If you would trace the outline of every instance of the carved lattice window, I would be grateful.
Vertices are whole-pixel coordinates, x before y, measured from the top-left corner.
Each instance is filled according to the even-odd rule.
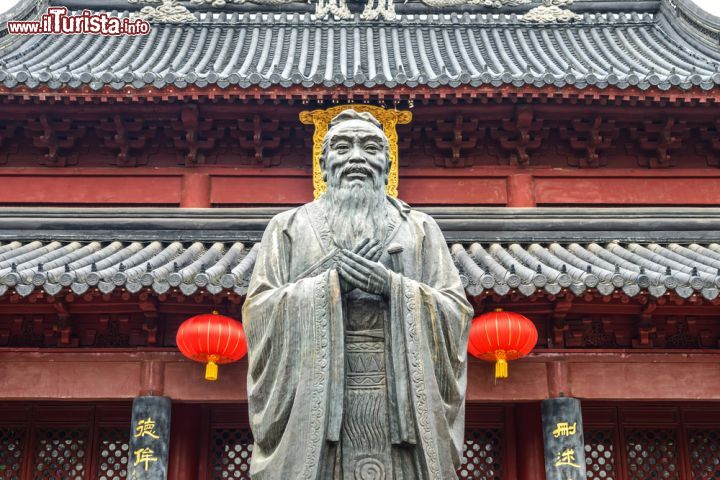
[[[250,479],[249,466],[253,440],[251,431],[247,428],[219,428],[213,430],[212,447],[212,454],[211,477],[213,480],[236,479]]]
[[[614,460],[615,451],[613,439],[613,431],[610,429],[585,429],[584,435],[585,441],[585,453],[587,468],[587,478],[591,480],[616,480],[616,476]]]
[[[625,434],[625,448],[629,480],[663,479],[668,480],[679,479],[679,467],[676,432],[674,429],[626,429]]]
[[[0,405],[0,480],[126,480],[128,464],[131,404],[54,404],[7,402]]]
[[[0,480],[15,480],[19,478],[22,462],[24,438],[24,429],[20,428],[0,428]]]
[[[501,429],[473,429],[466,431],[463,460],[462,465],[458,471],[459,478],[464,479],[472,479],[499,480],[503,478],[503,433]]]
[[[473,429],[466,432],[463,463],[458,472],[459,479],[469,479],[501,480],[503,476],[503,434],[501,429]],[[212,448],[211,479],[216,480],[235,479],[244,480],[249,479],[249,466],[253,439],[249,429],[241,428],[215,428],[212,433]]]
[[[88,441],[88,432],[84,429],[60,428],[47,428],[37,430],[37,441],[35,449],[34,471],[33,480],[83,480],[86,467],[86,449]]]
[[[720,478],[720,429],[693,429],[688,431],[688,446],[690,462],[693,474],[693,478],[700,479],[715,479]]]
[[[125,480],[127,476],[127,467],[129,452],[129,428],[100,428],[98,435],[98,444],[96,454],[96,461],[97,467],[96,478],[99,480]]]

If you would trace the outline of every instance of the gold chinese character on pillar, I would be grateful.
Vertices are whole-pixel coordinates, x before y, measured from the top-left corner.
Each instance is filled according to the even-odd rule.
[[[159,439],[155,431],[156,425],[154,420],[150,417],[143,420],[139,420],[135,429],[136,433],[133,437],[140,437],[149,436],[155,439]]]
[[[315,129],[313,137],[313,156],[312,160],[314,199],[325,193],[326,187],[320,167],[320,159],[322,151],[322,143],[330,122],[333,118],[343,111],[349,109],[353,109],[359,112],[369,112],[382,124],[384,132],[388,139],[388,154],[390,158],[391,165],[388,182],[386,189],[387,194],[393,197],[397,197],[399,180],[398,171],[398,137],[395,125],[411,123],[412,117],[411,112],[361,104],[349,104],[329,108],[300,112],[300,120],[303,124],[314,125]]]
[[[580,468],[580,465],[576,463],[576,456],[574,448],[567,448],[558,453],[555,464],[556,467],[563,466],[569,466],[577,468]]]
[[[557,438],[561,436],[572,436],[576,434],[577,428],[577,423],[573,421],[572,425],[567,422],[560,422],[556,424],[556,428],[552,432],[554,437]]]
[[[154,456],[155,452],[151,448],[147,447],[134,451],[135,459],[134,465],[144,464],[144,469],[147,471],[149,467],[149,464],[158,461],[158,458]]]

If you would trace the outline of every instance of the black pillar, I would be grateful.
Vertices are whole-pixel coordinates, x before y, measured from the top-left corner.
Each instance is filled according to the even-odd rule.
[[[542,401],[542,417],[545,452],[545,468],[547,480],[586,480],[586,468],[582,417],[580,400],[574,398],[560,397]]]
[[[130,445],[128,471],[128,480],[166,480],[169,448],[171,411],[171,401],[168,397],[152,396],[135,397],[133,403],[130,438]]]

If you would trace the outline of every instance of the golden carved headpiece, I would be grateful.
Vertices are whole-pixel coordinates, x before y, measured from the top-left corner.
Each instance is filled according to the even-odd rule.
[[[357,111],[370,113],[381,125],[384,132],[388,139],[388,153],[391,164],[386,192],[389,196],[397,197],[398,179],[398,138],[396,128],[396,124],[407,124],[412,120],[412,114],[408,111],[401,111],[374,106],[359,104],[349,104],[321,110],[304,111],[300,113],[300,120],[303,124],[314,125],[315,129],[313,137],[313,178],[314,198],[318,198],[326,189],[326,185],[323,180],[320,165],[320,159],[322,151],[322,143],[333,119],[344,110],[352,109]]]

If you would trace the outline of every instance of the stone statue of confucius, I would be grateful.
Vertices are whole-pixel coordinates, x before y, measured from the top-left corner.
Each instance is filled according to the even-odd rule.
[[[466,299],[461,281],[440,229],[432,218],[385,194],[389,171],[388,140],[374,116],[348,109],[333,119],[323,143],[321,166],[327,190],[319,199],[273,217],[264,233],[243,311],[249,352],[248,389],[249,416],[254,438],[250,472],[254,480],[381,480],[454,480],[461,461],[464,437],[464,403],[466,388],[466,349],[472,309]]]

